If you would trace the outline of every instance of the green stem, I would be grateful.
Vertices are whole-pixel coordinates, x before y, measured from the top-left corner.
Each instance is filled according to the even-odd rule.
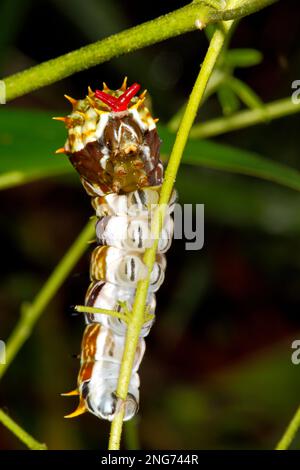
[[[109,315],[113,317],[119,318],[126,322],[128,321],[128,319],[126,315],[119,312],[107,309],[86,306],[84,305],[77,305],[76,307],[75,305],[75,310],[80,313],[84,313],[101,314]]]
[[[296,434],[300,427],[300,407],[299,407],[296,412],[289,424],[284,434],[277,445],[275,449],[276,450],[287,450],[295,437]]]
[[[35,324],[40,317],[47,305],[53,297],[77,262],[85,250],[90,239],[94,233],[94,228],[95,222],[92,218],[88,223],[57,266],[31,304],[25,304],[21,310],[21,315],[19,320],[7,342],[6,351],[6,363],[0,366],[0,379],[2,378],[8,367],[15,357],[18,352],[30,335]]]
[[[194,125],[191,130],[190,137],[195,138],[206,138],[219,135],[228,132],[243,128],[263,122],[267,122],[274,119],[300,112],[300,104],[294,104],[290,98],[286,98],[264,105],[263,107],[251,110],[245,110],[237,113],[231,116],[223,117],[211,120],[207,122]]]
[[[19,440],[25,444],[29,449],[34,450],[47,450],[47,446],[44,444],[37,441],[29,434],[15,422],[2,410],[0,408],[0,422],[8,429],[19,438]]]
[[[55,82],[87,68],[97,65],[122,54],[131,52],[150,45],[195,29],[200,25],[204,28],[208,23],[220,21],[223,17],[227,20],[240,17],[260,9],[277,0],[254,0],[246,2],[249,6],[238,9],[217,11],[203,2],[194,2],[170,13],[124,31],[54,59],[48,61],[8,77],[4,81],[6,85],[6,102]]]
[[[210,14],[210,22],[222,21],[226,21],[244,17],[249,15],[262,9],[274,3],[279,0],[252,0],[250,1],[245,1],[244,4],[239,7],[222,11],[223,10],[217,11],[212,11]]]
[[[231,24],[226,24],[216,30],[212,39],[189,99],[180,125],[170,157],[160,195],[159,206],[153,218],[152,230],[154,241],[153,246],[145,252],[144,261],[149,273],[151,273],[155,259],[158,240],[160,232],[161,222],[163,220],[164,210],[169,201],[185,146],[193,123],[201,101],[203,97],[207,83],[210,77],[217,59],[221,51],[226,36],[226,32],[230,29]],[[149,275],[148,278],[138,283],[135,299],[132,312],[132,318],[128,326],[125,345],[124,353],[121,365],[117,389],[117,395],[124,404],[127,396],[131,373],[140,332],[144,319],[144,314],[149,284]],[[124,413],[124,406],[121,406],[112,423],[109,444],[109,450],[116,450],[120,448],[120,444]]]

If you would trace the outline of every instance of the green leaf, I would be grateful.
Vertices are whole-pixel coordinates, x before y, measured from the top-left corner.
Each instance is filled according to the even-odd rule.
[[[63,145],[66,138],[66,132],[61,124],[52,120],[50,114],[42,112],[30,111],[1,106],[0,111],[0,188],[2,189],[49,176],[61,174],[71,171],[71,167],[67,158],[63,155],[55,155],[56,148]]]
[[[180,204],[188,203],[192,204],[205,203],[205,211],[208,218],[229,227],[257,229],[272,234],[286,234],[300,236],[300,220],[298,216],[300,203],[300,194],[285,187],[273,184],[261,184],[260,179],[238,178],[233,174],[222,172],[215,172],[183,164],[176,180],[176,188],[180,196]],[[282,253],[277,255],[282,257]]]
[[[279,184],[300,191],[300,172],[295,169],[260,156],[255,153],[239,149],[225,145],[203,140],[190,139],[184,152],[183,163],[187,164],[194,165],[236,173],[254,176],[263,179],[275,182]],[[174,135],[161,126],[159,130],[160,135],[163,140],[162,152],[168,153],[171,149],[174,139]]]
[[[245,48],[241,49],[237,48],[226,51],[225,58],[225,62],[231,67],[247,67],[254,66],[262,62],[263,56],[261,52],[255,49],[249,49]]]
[[[50,113],[34,111],[27,111],[3,106],[0,110],[0,188],[5,188],[33,180],[67,173],[74,174],[76,173],[65,155],[55,155],[54,150],[65,143],[66,131],[61,123],[52,121]],[[187,145],[182,163],[216,169],[224,171],[249,175],[272,181],[284,186],[300,191],[300,172],[291,168],[253,153],[209,141],[190,139]],[[162,155],[169,155],[175,139],[175,134],[167,130],[165,126],[159,125],[159,132],[163,141],[162,148]]]

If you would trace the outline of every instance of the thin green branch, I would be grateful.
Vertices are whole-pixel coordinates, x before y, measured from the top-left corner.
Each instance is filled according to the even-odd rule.
[[[190,137],[195,138],[206,138],[216,136],[228,132],[269,121],[271,120],[300,112],[300,104],[294,104],[290,98],[285,98],[265,105],[261,108],[250,110],[245,110],[237,113],[231,116],[223,117],[211,120],[207,122],[194,125],[191,130]]]
[[[44,285],[31,304],[23,305],[20,318],[7,342],[6,349],[6,363],[0,366],[0,380],[18,352],[30,335],[35,324],[40,317],[47,305],[53,297],[77,262],[87,247],[88,242],[94,233],[94,227],[95,223],[92,218],[88,223],[54,270]]]
[[[86,306],[84,305],[75,305],[75,310],[80,313],[81,313],[103,314],[118,318],[126,322],[128,321],[128,317],[126,315],[119,312],[107,309]]]
[[[160,195],[159,206],[153,218],[152,231],[154,242],[152,247],[145,252],[144,261],[150,274],[154,264],[159,236],[165,208],[169,201],[185,146],[194,120],[205,91],[207,83],[210,77],[225,40],[226,33],[230,28],[231,24],[227,23],[216,30],[210,44],[186,107],[175,141],[166,171],[164,182],[162,186]],[[124,351],[116,393],[122,404],[112,423],[109,444],[109,450],[116,450],[120,448],[120,444],[124,413],[124,406],[128,391],[132,368],[140,332],[144,319],[144,314],[149,284],[149,275],[148,278],[138,283],[132,314],[132,318],[128,326]]]
[[[16,436],[22,442],[31,450],[47,450],[46,444],[37,441],[21,427],[7,415],[4,411],[0,409],[0,422]]]
[[[296,412],[283,435],[276,447],[275,450],[287,450],[295,437],[300,427],[300,407],[299,407]]]
[[[110,59],[136,50],[195,29],[220,20],[238,18],[260,9],[277,0],[254,0],[245,2],[248,5],[238,9],[217,11],[203,1],[194,2],[170,13],[86,46],[8,77],[4,80],[6,87],[6,102],[62,79],[80,71],[104,62]]]
[[[245,1],[244,4],[239,7],[222,11],[212,11],[210,14],[210,22],[224,21],[233,20],[239,18],[245,17],[266,7],[274,3],[279,0],[252,0],[250,1]]]

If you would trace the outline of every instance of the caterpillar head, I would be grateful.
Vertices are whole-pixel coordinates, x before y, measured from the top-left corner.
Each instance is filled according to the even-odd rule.
[[[160,185],[162,181],[163,171],[159,156],[160,141],[156,129],[156,124],[144,102],[146,91],[136,97],[140,87],[136,82],[128,88],[126,79],[118,90],[110,90],[105,83],[102,91],[98,90],[94,92],[89,88],[89,92],[84,100],[76,100],[67,96],[73,107],[72,113],[64,118],[56,118],[65,122],[68,133],[68,137],[64,147],[56,152],[65,153],[69,156],[71,162],[79,173],[84,183],[89,186],[89,191],[97,195],[104,195],[112,192],[119,193],[127,193],[143,187]]]

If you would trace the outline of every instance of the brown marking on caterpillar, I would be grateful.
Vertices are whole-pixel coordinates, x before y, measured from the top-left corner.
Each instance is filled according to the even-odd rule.
[[[82,364],[78,375],[78,379],[77,383],[79,388],[81,384],[86,381],[89,381],[92,375],[93,369],[95,363],[94,359],[93,361],[87,361]]]
[[[94,365],[94,360],[96,352],[97,337],[101,329],[101,325],[96,323],[87,326],[84,332],[81,348],[81,365],[80,370],[78,376],[78,387],[85,381],[90,380],[92,373]]]
[[[87,292],[86,291],[85,304],[87,306],[93,306],[95,303],[98,295],[103,287],[103,283],[99,282],[92,282],[89,286]]]
[[[95,323],[87,326],[84,333],[81,348],[82,352],[81,357],[82,362],[85,362],[93,359],[96,353],[96,346],[97,338],[101,328],[101,324]]]
[[[106,257],[107,251],[109,247],[107,246],[98,246],[92,251],[90,270],[90,275],[92,280],[105,280],[106,274]]]

